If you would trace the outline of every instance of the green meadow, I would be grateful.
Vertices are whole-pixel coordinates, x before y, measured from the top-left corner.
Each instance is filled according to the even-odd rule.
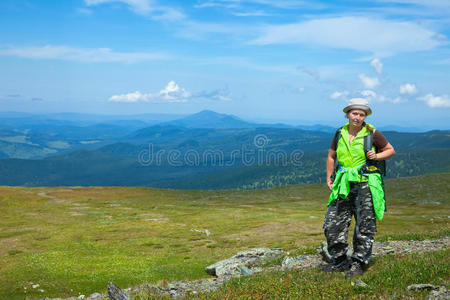
[[[66,297],[105,291],[107,282],[111,281],[123,288],[144,283],[209,277],[203,269],[208,265],[231,256],[242,250],[254,247],[281,247],[293,255],[311,253],[323,241],[322,224],[329,192],[325,184],[298,184],[268,189],[252,190],[193,191],[128,187],[62,187],[48,188],[0,187],[0,299],[36,299],[46,297]],[[386,180],[388,209],[384,220],[378,224],[377,241],[401,239],[423,239],[450,235],[450,173]],[[352,286],[337,274],[323,274],[316,270],[270,273],[233,280],[208,297],[248,299],[265,295],[269,298],[348,297],[355,295]],[[429,254],[377,257],[371,269],[362,277],[374,283],[373,287],[355,294],[364,297],[374,294],[384,298],[390,295],[408,296],[395,276],[402,276],[407,281],[408,276],[438,284],[449,284],[448,249]]]

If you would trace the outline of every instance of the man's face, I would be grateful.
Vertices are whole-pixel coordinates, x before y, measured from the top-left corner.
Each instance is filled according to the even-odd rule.
[[[366,115],[365,111],[354,109],[356,110],[352,110],[347,113],[347,117],[349,120],[349,122],[352,126],[359,127],[361,126],[365,119]]]

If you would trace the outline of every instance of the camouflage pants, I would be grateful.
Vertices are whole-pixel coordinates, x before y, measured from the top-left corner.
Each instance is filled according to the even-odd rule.
[[[364,264],[368,264],[371,256],[374,237],[376,230],[376,221],[370,189],[367,183],[350,183],[350,192],[346,199],[339,198],[330,204],[327,211],[323,227],[328,245],[328,251],[336,264],[339,263],[345,259],[348,247],[348,230],[353,216],[355,216],[355,228],[353,236],[353,249],[352,260],[356,260]]]

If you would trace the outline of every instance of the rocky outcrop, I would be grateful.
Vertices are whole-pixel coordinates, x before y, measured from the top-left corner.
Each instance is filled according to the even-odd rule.
[[[431,290],[431,292],[427,295],[426,299],[429,300],[439,300],[450,299],[450,290],[447,289],[446,286],[442,285],[441,286],[437,286],[430,284],[415,284],[407,287],[408,290],[416,291],[419,290]]]
[[[280,248],[255,248],[240,252],[232,257],[218,262],[205,268],[207,274],[218,277],[226,277],[244,275],[250,275],[263,269],[257,268],[268,262],[282,257],[286,253]]]

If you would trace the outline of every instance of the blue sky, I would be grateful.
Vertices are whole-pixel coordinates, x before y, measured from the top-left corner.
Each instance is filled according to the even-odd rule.
[[[170,1],[146,0],[88,0],[40,1],[1,0],[0,8],[0,111],[47,112],[79,112],[101,114],[175,113],[187,114],[206,109],[233,114],[248,120],[284,122],[294,124],[320,123],[334,125],[345,122],[342,109],[351,97],[368,98],[374,113],[366,120],[377,125],[417,126],[450,129],[450,0],[387,0],[365,1],[226,0]]]

